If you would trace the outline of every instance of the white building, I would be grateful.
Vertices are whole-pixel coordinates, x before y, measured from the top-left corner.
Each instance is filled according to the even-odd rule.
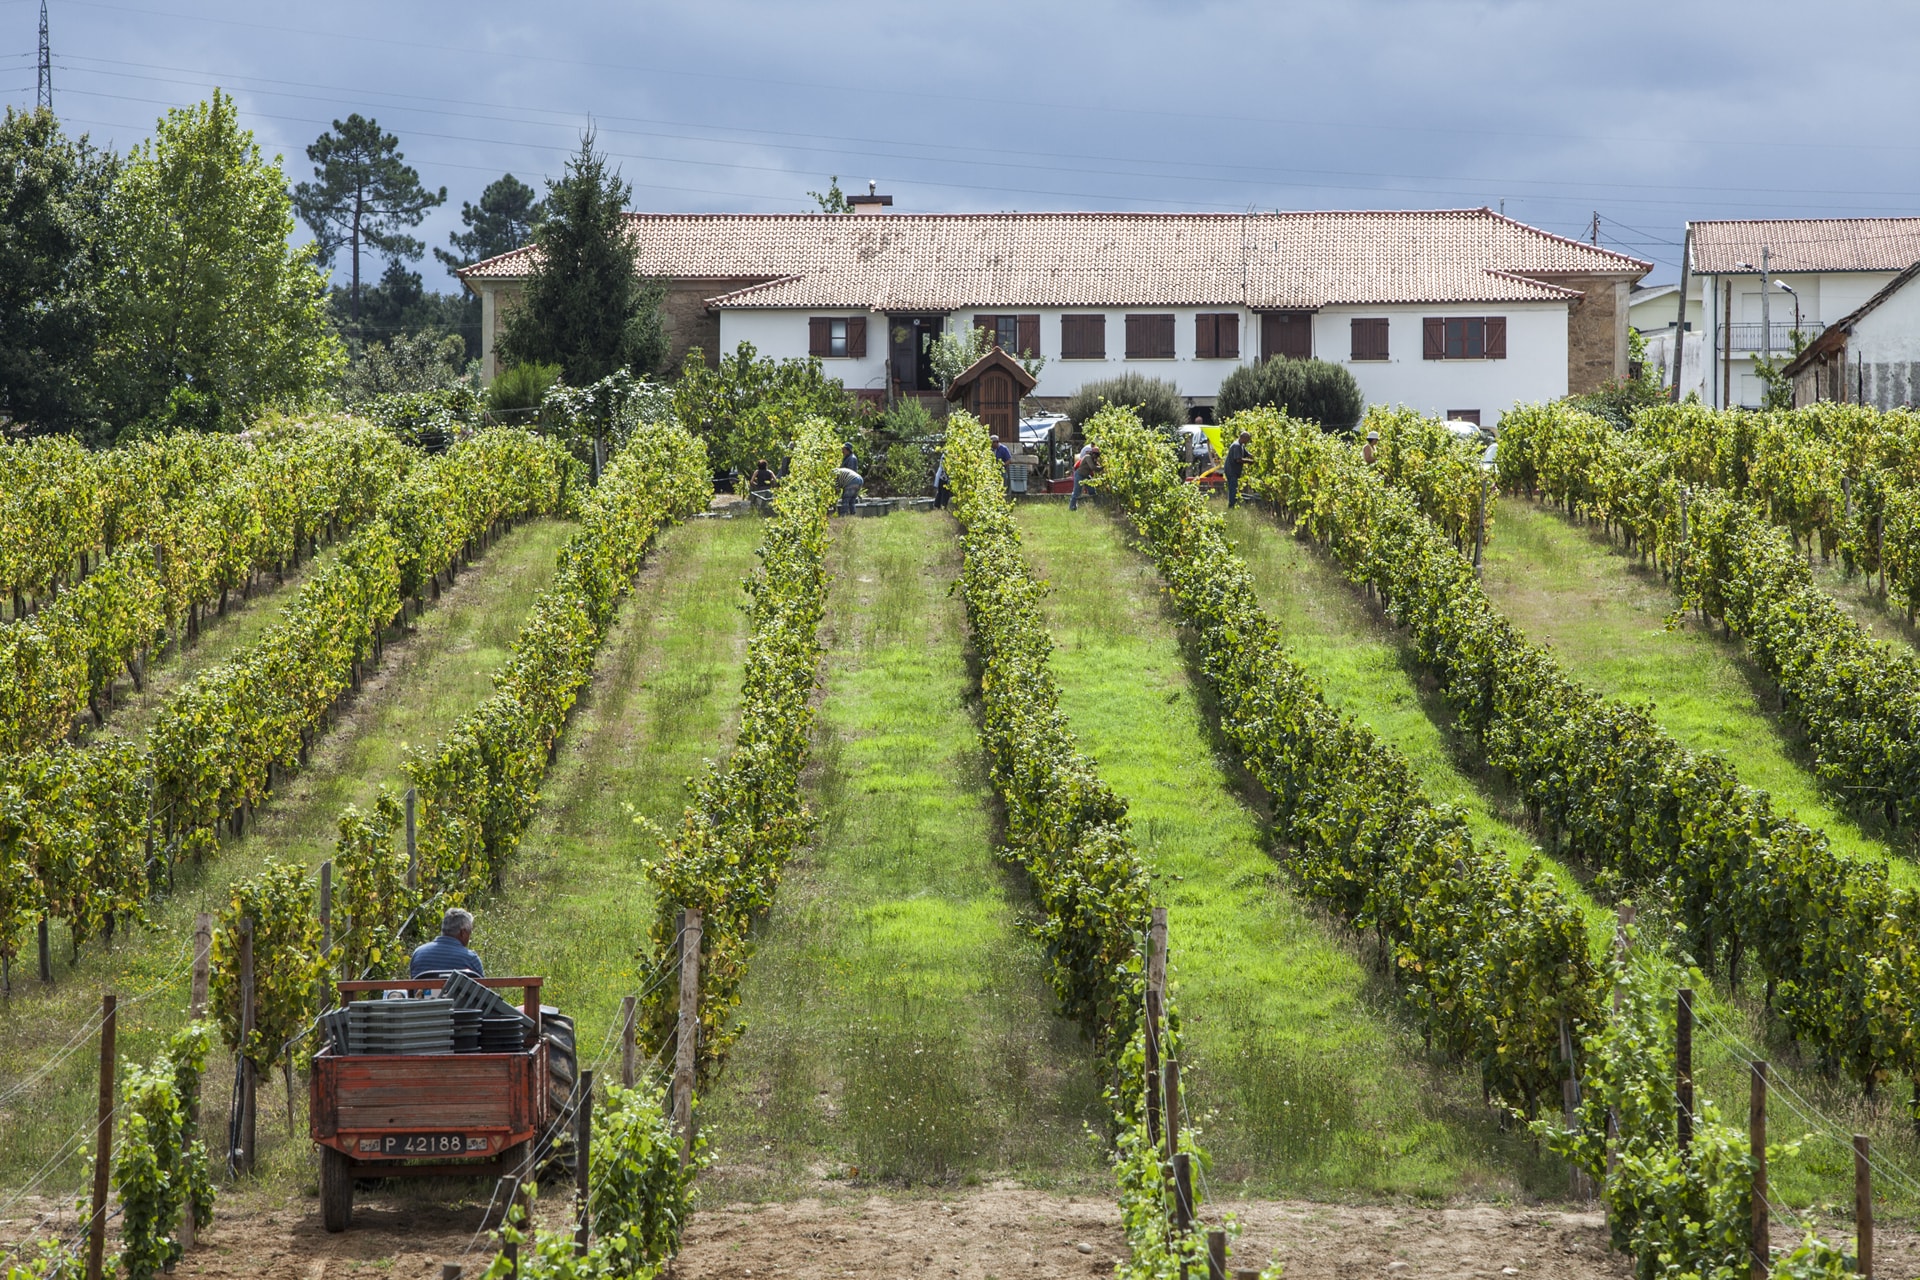
[[[1830,324],[1785,371],[1793,380],[1795,407],[1821,400],[1868,404],[1883,410],[1913,406],[1920,398],[1920,284],[1920,261],[1899,273],[1858,308]]]
[[[1716,407],[1760,406],[1765,388],[1754,372],[1754,362],[1767,348],[1782,365],[1792,357],[1797,304],[1798,332],[1813,343],[1830,324],[1859,310],[1920,257],[1920,218],[1890,218],[1739,220],[1689,223],[1687,229],[1688,267],[1705,305],[1704,323],[1685,337],[1683,346],[1698,349],[1702,398]],[[1696,351],[1683,351],[1688,370],[1693,368]],[[1671,383],[1671,352],[1664,353]]]
[[[676,360],[696,346],[710,359],[748,341],[764,356],[817,358],[852,391],[873,399],[938,391],[924,353],[927,339],[948,327],[991,326],[1004,349],[1045,357],[1035,399],[1061,402],[1088,382],[1134,371],[1172,381],[1195,406],[1208,406],[1231,370],[1274,355],[1315,356],[1348,366],[1368,401],[1490,421],[1514,402],[1553,399],[1626,375],[1627,294],[1651,264],[1532,228],[1486,210],[1249,214],[886,214],[871,204],[845,215],[630,215],[638,269],[669,284],[666,311]],[[530,249],[468,267],[461,278],[483,298],[483,348],[490,377],[496,327],[529,268]]]

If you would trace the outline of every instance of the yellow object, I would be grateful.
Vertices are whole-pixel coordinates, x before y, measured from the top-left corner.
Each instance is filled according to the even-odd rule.
[[[1204,432],[1217,458],[1224,458],[1226,450],[1221,426],[1208,425],[1203,427]]]

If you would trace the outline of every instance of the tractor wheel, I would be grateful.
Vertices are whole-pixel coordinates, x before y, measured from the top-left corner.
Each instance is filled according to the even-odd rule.
[[[330,1147],[322,1146],[320,1190],[323,1224],[326,1231],[336,1233],[345,1231],[350,1224],[354,1186],[354,1175],[351,1161],[343,1154]]]

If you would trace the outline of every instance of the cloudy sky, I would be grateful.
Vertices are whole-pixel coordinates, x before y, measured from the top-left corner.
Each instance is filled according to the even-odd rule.
[[[1689,218],[1920,213],[1920,136],[1915,136],[1920,9],[1883,3],[1456,3],[1451,0],[1357,0],[1353,3],[1201,2],[851,3],[501,3],[496,0],[250,0],[49,0],[55,106],[72,128],[124,149],[146,136],[159,112],[227,88],[266,150],[283,154],[291,181],[310,176],[303,148],[335,118],[357,109],[400,136],[407,159],[450,198],[419,233],[440,246],[487,181],[508,170],[534,184],[557,173],[589,121],[634,188],[637,209],[803,211],[833,173],[850,189],[875,179],[900,211],[1115,209],[1176,210],[1493,207],[1548,230],[1588,239],[1597,212],[1600,242],[1657,262],[1649,282],[1674,278],[1682,223]],[[0,101],[32,103],[39,0],[0,0]],[[429,256],[419,267],[433,288],[456,287]]]

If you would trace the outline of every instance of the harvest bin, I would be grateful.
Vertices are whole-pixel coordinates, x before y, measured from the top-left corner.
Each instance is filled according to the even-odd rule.
[[[322,1156],[321,1193],[324,1226],[330,1231],[343,1231],[349,1223],[354,1179],[405,1176],[497,1177],[515,1170],[537,1153],[528,1145],[551,1134],[555,1117],[548,1040],[538,1032],[540,978],[485,979],[485,987],[523,988],[535,1029],[530,1046],[514,1052],[343,1054],[331,1043],[314,1057],[310,1083],[310,1132]],[[390,990],[437,990],[437,981],[340,982],[341,997]]]

